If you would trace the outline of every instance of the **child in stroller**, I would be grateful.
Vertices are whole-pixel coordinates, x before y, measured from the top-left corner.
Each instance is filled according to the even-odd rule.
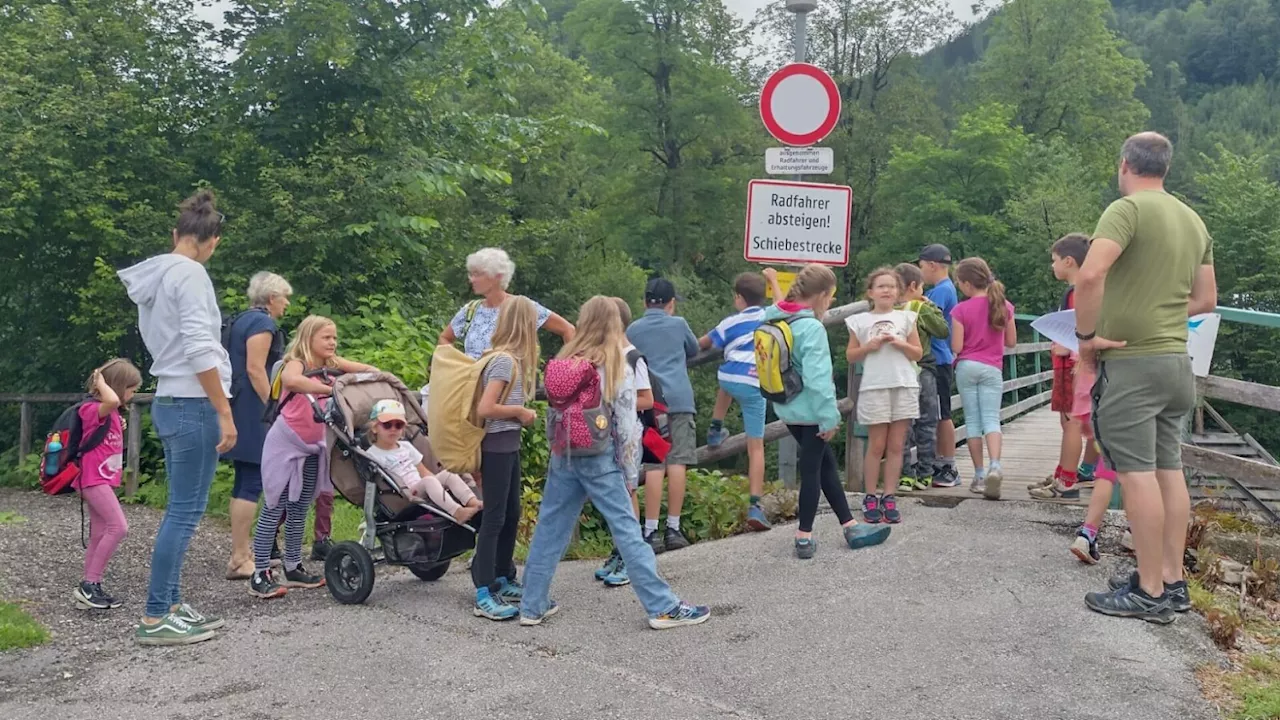
[[[410,443],[402,440],[407,423],[404,405],[397,400],[385,399],[377,401],[370,413],[369,437],[370,445],[368,452],[415,501],[429,500],[447,512],[459,523],[468,523],[484,506],[471,490],[463,477],[448,471],[433,473],[423,463],[423,455]]]

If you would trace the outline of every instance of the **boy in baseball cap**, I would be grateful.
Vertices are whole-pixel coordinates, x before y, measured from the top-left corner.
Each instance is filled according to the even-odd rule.
[[[936,432],[937,450],[932,485],[939,487],[957,487],[960,482],[958,473],[955,468],[955,430],[951,409],[951,396],[954,383],[954,358],[949,336],[931,339],[931,347],[936,363],[936,380],[938,396],[939,419]],[[926,283],[932,286],[926,293],[926,298],[941,310],[949,332],[951,327],[951,312],[958,303],[956,288],[948,275],[953,258],[949,249],[943,244],[929,244],[920,251],[917,263],[921,270]]]

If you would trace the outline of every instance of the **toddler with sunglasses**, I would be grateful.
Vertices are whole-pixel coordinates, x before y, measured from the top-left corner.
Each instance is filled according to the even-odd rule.
[[[369,436],[371,443],[368,453],[416,500],[429,499],[459,522],[467,523],[483,508],[482,503],[474,494],[461,476],[447,471],[432,473],[423,463],[423,455],[409,442],[402,440],[407,421],[403,405],[396,400],[380,400],[374,406],[370,414]]]

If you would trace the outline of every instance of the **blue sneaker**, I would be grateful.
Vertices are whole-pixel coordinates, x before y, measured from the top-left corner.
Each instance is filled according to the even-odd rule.
[[[873,526],[866,524],[856,524],[843,528],[843,534],[850,549],[858,549],[883,543],[890,536],[891,528],[886,525]]]
[[[619,558],[612,573],[601,579],[605,587],[621,587],[631,584],[629,574],[624,562]]]
[[[615,548],[602,566],[595,571],[594,576],[596,580],[603,581],[607,577],[613,574],[617,571],[618,567],[621,562],[621,558],[618,552]]]
[[[709,428],[707,435],[707,445],[710,447],[719,447],[729,436],[727,429],[722,427],[718,428]]]
[[[746,524],[749,529],[753,531],[766,531],[771,529],[772,525],[768,520],[763,510],[757,505],[751,505],[748,511]]]
[[[496,621],[502,621],[515,618],[519,613],[518,608],[505,602],[499,598],[493,596],[488,587],[477,589],[475,606],[473,610],[473,615]]]
[[[658,630],[700,624],[707,621],[711,615],[711,611],[709,607],[701,605],[692,605],[682,602],[674,609],[655,618],[650,618],[648,622],[651,628]]]
[[[805,539],[795,538],[795,553],[798,559],[812,559],[816,553],[817,542],[813,537]]]
[[[551,601],[548,608],[542,615],[538,616],[529,615],[522,613],[520,614],[519,623],[522,626],[535,626],[540,624],[547,618],[558,612],[558,603]]]
[[[501,588],[497,591],[497,597],[501,600],[510,604],[518,605],[523,598],[523,586],[518,582],[504,577],[499,579],[502,584]]]

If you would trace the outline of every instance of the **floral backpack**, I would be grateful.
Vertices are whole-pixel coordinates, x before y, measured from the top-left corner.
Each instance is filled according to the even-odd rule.
[[[552,453],[563,456],[593,456],[605,454],[613,440],[614,428],[612,407],[604,401],[599,372],[593,364],[580,358],[552,359],[547,363],[544,374],[544,384],[549,407],[547,415],[547,431]]]

